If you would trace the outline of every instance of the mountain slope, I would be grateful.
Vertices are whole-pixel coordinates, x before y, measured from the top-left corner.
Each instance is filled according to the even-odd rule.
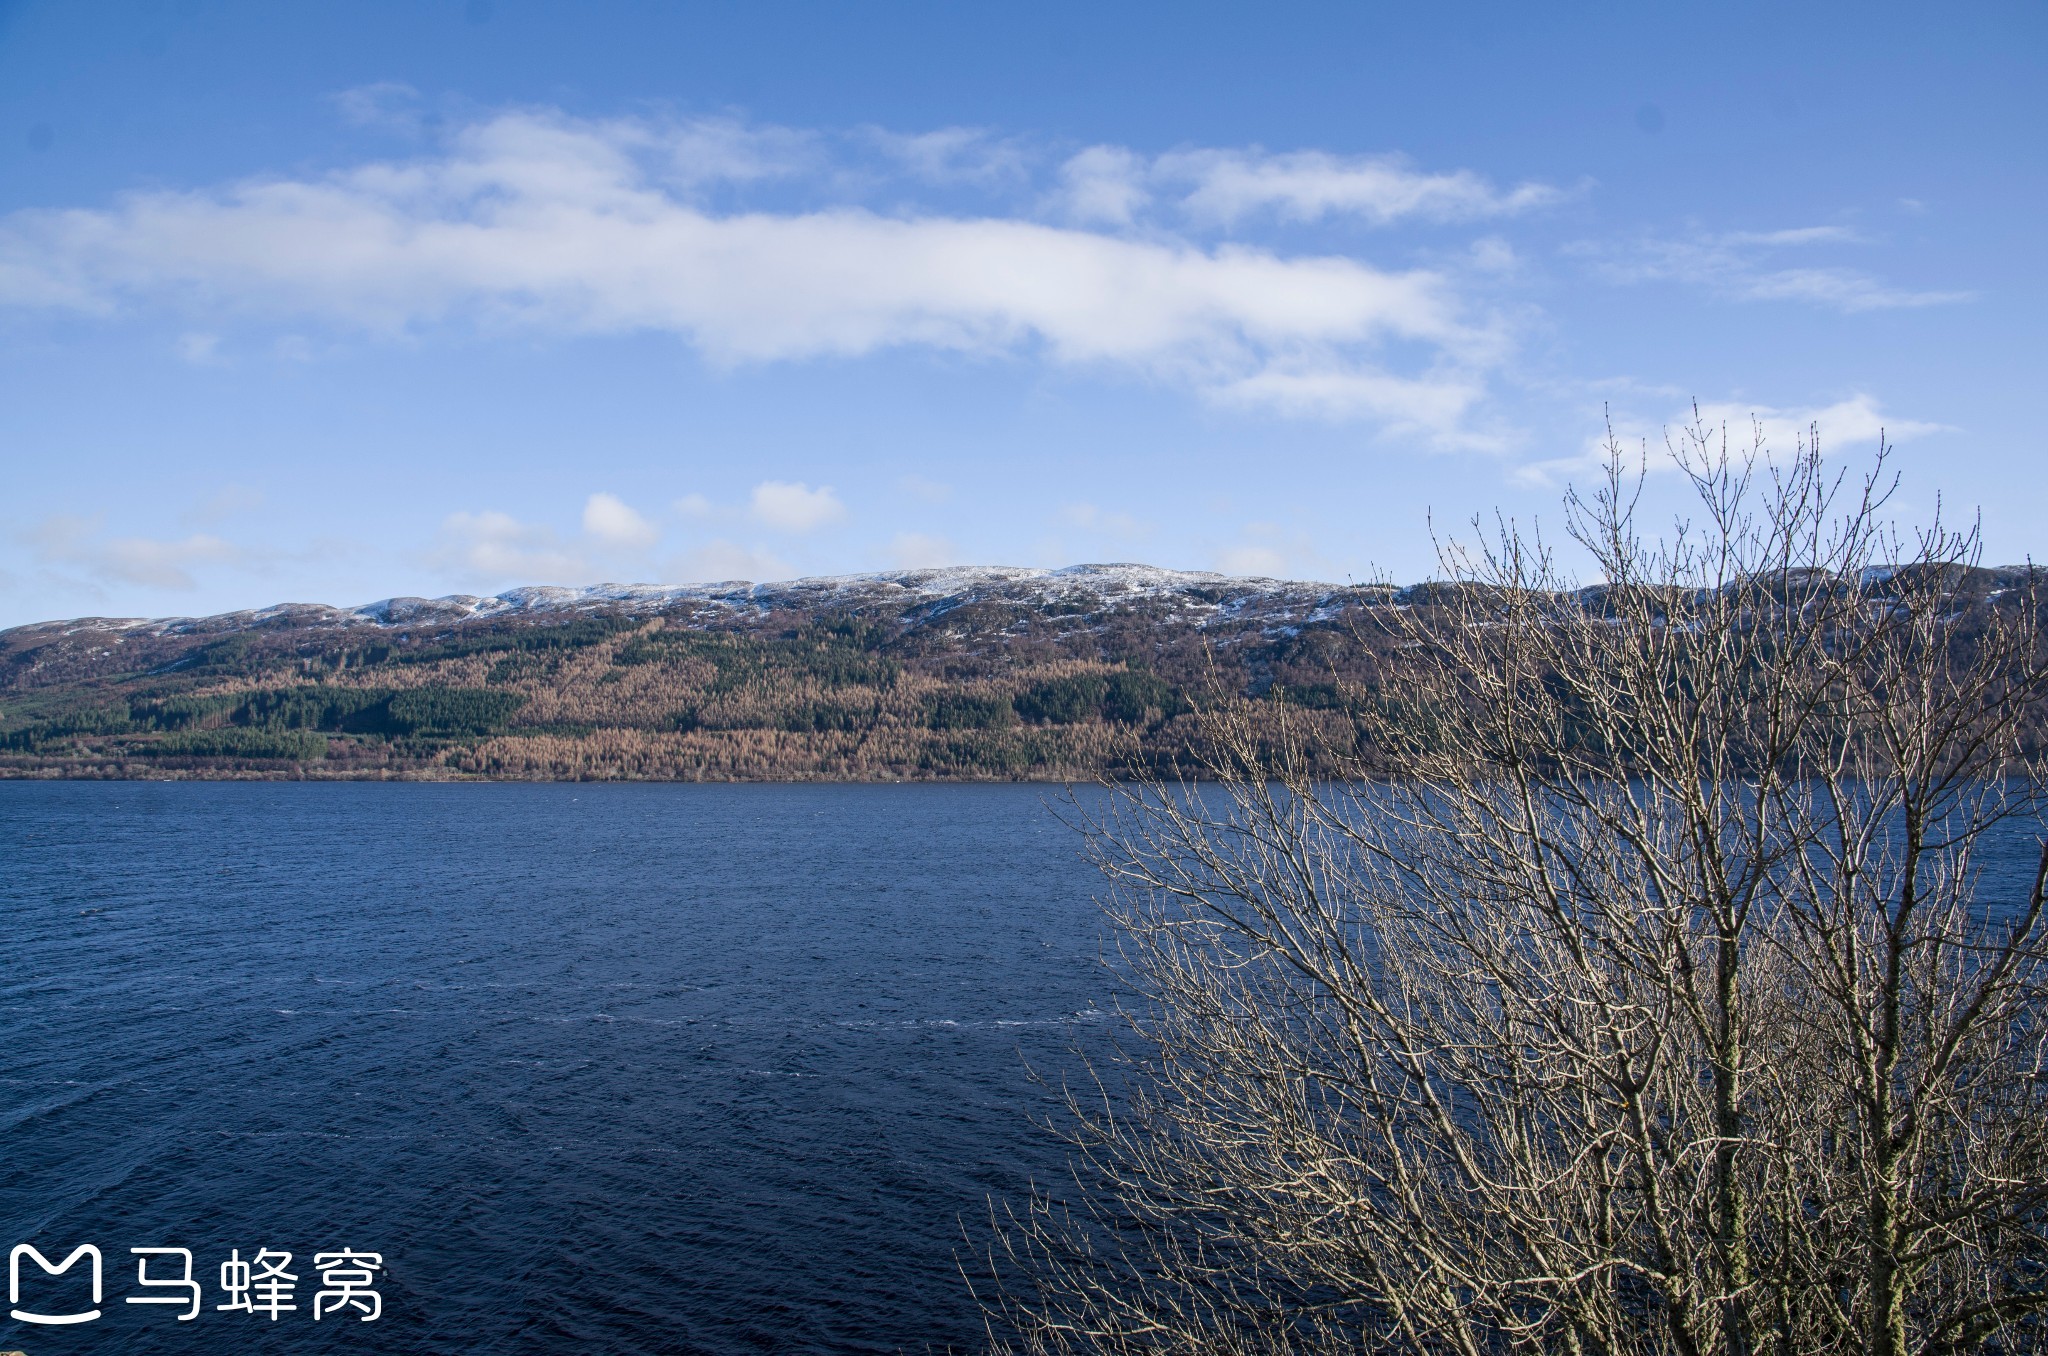
[[[1249,696],[1263,738],[1281,726],[1315,759],[1359,750],[1354,712],[1399,696],[1398,654],[1381,622],[1389,608],[1429,608],[1451,585],[1361,587],[1176,572],[1120,563],[1051,570],[996,568],[903,571],[759,584],[518,589],[495,597],[397,598],[351,609],[295,604],[205,618],[55,621],[0,632],[0,776],[603,778],[713,780],[1085,777],[1188,768],[1201,746],[1194,706],[1219,691]],[[1965,570],[1944,581],[1961,619],[2035,576],[2016,570]],[[1840,585],[1864,590],[1878,606],[1892,583],[1879,574]],[[1596,587],[1578,605],[1604,606]]]
[[[1087,565],[1058,570],[995,568],[903,571],[763,584],[518,589],[496,597],[398,598],[350,609],[295,604],[205,618],[49,622],[0,632],[0,775],[638,777],[700,779],[1082,776],[1175,763],[1191,746],[1190,696],[1219,683],[1308,707],[1334,738],[1348,738],[1337,685],[1365,673],[1347,617],[1390,596],[1388,590],[1166,571],[1138,565]]]

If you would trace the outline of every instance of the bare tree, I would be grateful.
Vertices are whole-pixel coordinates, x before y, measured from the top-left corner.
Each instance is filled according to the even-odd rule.
[[[2034,739],[2048,678],[2035,582],[1986,590],[1975,529],[1888,530],[1884,453],[1864,480],[1832,474],[1813,441],[1779,462],[1696,423],[1673,446],[1698,511],[1657,542],[1639,532],[1636,476],[1613,444],[1604,488],[1566,501],[1569,532],[1601,582],[1577,589],[1538,536],[1500,523],[1483,549],[1447,561],[1448,578],[1368,617],[1393,661],[1375,690],[1354,692],[1359,776],[1317,781],[1285,731],[1241,701],[1211,709],[1208,781],[1121,786],[1089,826],[1134,1003],[1124,1056],[1070,1098],[1073,1182],[999,1214],[985,1258],[993,1345],[1024,1350],[1680,1353],[2048,1351],[2048,1009],[2044,997],[2048,848],[2033,856],[2042,798]]]

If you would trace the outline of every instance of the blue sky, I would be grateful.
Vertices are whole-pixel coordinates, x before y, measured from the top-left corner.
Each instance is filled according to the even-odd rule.
[[[1896,446],[1905,518],[1981,511],[1991,558],[2048,554],[2041,456],[2048,10],[2039,5],[1531,5],[679,4],[497,0],[264,4],[227,0],[0,2],[0,625],[78,614],[157,615],[555,583],[764,579],[943,563],[1052,565],[1109,560],[1326,579],[1428,574],[1434,546],[1477,512],[1553,522],[1564,483],[1586,473],[1605,418],[1654,449],[1693,400],[1746,443],[1755,417],[1780,448],[1816,419],[1829,452],[1867,456],[1883,428]],[[1651,504],[1674,508],[1672,477],[1652,472]]]

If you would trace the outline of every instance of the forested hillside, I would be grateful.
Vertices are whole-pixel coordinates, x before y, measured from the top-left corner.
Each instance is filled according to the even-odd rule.
[[[297,606],[195,621],[51,623],[0,633],[0,775],[145,776],[353,776],[685,779],[1069,778],[1182,765],[1196,736],[1191,711],[1205,693],[1230,689],[1288,709],[1312,738],[1350,745],[1346,705],[1370,691],[1373,668],[1356,621],[1389,591],[1237,580],[1116,566],[1070,571],[934,572],[730,590],[534,591],[514,607],[495,599],[403,600],[352,611]]]
[[[1198,770],[1200,705],[1223,694],[1252,698],[1256,729],[1304,749],[1311,760],[1359,752],[1356,716],[1371,704],[1403,703],[1398,652],[1381,623],[1391,609],[1434,609],[1447,586],[1343,587],[1169,572],[1131,565],[1066,569],[924,571],[767,585],[524,590],[497,598],[399,599],[351,610],[298,605],[196,620],[52,622],[0,632],[0,776],[183,777],[405,777],[545,779],[1053,779]],[[1953,581],[1961,617],[2016,595],[2024,570],[1975,570]],[[1883,606],[1885,580],[1850,583]],[[1597,589],[1566,603],[1601,607]]]

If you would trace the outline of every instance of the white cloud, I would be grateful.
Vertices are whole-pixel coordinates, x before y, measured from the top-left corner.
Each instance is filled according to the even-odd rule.
[[[1502,274],[1511,274],[1520,268],[1520,260],[1512,246],[1506,241],[1497,237],[1486,237],[1472,243],[1467,254],[1467,266],[1480,272]]]
[[[927,568],[947,566],[962,563],[958,547],[950,540],[941,536],[912,532],[898,533],[892,540],[888,549],[888,556],[892,564],[900,568]]]
[[[796,176],[820,165],[824,154],[815,135],[794,129],[750,124],[728,118],[704,118],[673,124],[657,130],[631,121],[601,124],[613,138],[641,147],[659,150],[667,180],[691,187],[720,183],[745,183]]]
[[[788,564],[770,552],[743,546],[725,539],[717,539],[693,549],[668,567],[667,574],[680,582],[721,582],[729,580],[743,580],[755,582],[775,582],[789,579],[795,573]]]
[[[442,522],[439,543],[428,555],[429,563],[465,579],[493,587],[510,581],[560,583],[580,581],[586,573],[585,561],[562,545],[554,532],[543,526],[524,523],[501,511],[453,512]]]
[[[243,553],[225,539],[209,534],[194,534],[180,540],[166,541],[143,538],[117,538],[101,543],[98,549],[98,572],[123,581],[185,590],[197,587],[190,568],[201,564],[225,564],[237,562]]]
[[[1740,288],[1740,295],[1750,300],[1789,300],[1814,302],[1848,312],[1920,307],[1970,300],[1969,292],[1909,291],[1887,286],[1856,270],[1819,268],[1777,270],[1755,276]]]
[[[79,567],[96,580],[185,591],[198,587],[192,569],[204,565],[231,565],[244,560],[244,552],[229,542],[212,534],[196,533],[179,540],[102,536],[99,518],[60,514],[47,517],[20,535],[41,563]]]
[[[1700,415],[1709,426],[1727,426],[1731,448],[1751,447],[1753,427],[1760,428],[1765,446],[1775,453],[1789,453],[1808,438],[1810,430],[1817,425],[1824,450],[1873,451],[1880,436],[1894,444],[1948,429],[1943,424],[1885,416],[1878,401],[1862,392],[1822,407],[1777,408],[1722,402],[1700,405]],[[1691,420],[1689,410],[1673,417],[1672,424]]]
[[[1060,169],[1061,186],[1057,200],[1067,217],[1086,223],[1130,224],[1137,212],[1149,202],[1151,194],[1144,181],[1149,171],[1143,159],[1122,147],[1095,145],[1073,156]]]
[[[441,523],[436,543],[425,555],[426,563],[470,583],[488,587],[517,583],[571,584],[590,581],[597,574],[597,563],[620,552],[641,553],[656,545],[661,528],[613,494],[598,492],[587,497],[580,514],[581,536],[565,537],[550,526],[526,522],[498,510],[460,511],[448,515]]]
[[[845,517],[845,509],[831,486],[823,486],[813,489],[801,482],[766,481],[756,486],[751,494],[750,515],[754,521],[777,530],[793,533],[806,533]]]
[[[1290,384],[1256,379],[1282,372],[1410,386],[1409,408],[1463,409],[1465,392],[1501,357],[1497,325],[1471,317],[1447,276],[1424,269],[1388,270],[1345,256],[1288,256],[1244,245],[1203,246],[1167,235],[1127,236],[1003,216],[883,215],[852,205],[805,211],[715,211],[696,199],[694,186],[800,172],[813,144],[803,134],[717,122],[587,121],[543,111],[508,112],[456,129],[437,153],[314,176],[252,179],[208,190],[136,192],[106,210],[19,211],[0,219],[0,305],[71,308],[97,314],[148,304],[211,317],[294,323],[310,320],[394,336],[454,324],[561,334],[674,333],[721,363],[863,355],[898,346],[1034,355],[1058,364],[1104,366],[1241,402]],[[1222,219],[1267,207],[1298,218],[1350,212],[1374,220],[1504,214],[1540,201],[1549,189],[1495,190],[1470,173],[1420,174],[1393,161],[1186,151],[1151,172],[1192,178],[1191,204]],[[1372,418],[1372,401],[1347,407]]]
[[[645,549],[653,545],[660,535],[658,528],[615,496],[601,492],[590,495],[583,510],[582,522],[585,533],[604,546],[623,549]]]
[[[990,184],[1023,180],[1029,172],[1027,158],[1017,144],[994,136],[981,129],[954,127],[921,134],[901,134],[874,127],[861,129],[861,137],[916,178],[929,182]]]
[[[1563,194],[1552,186],[1528,182],[1503,191],[1472,171],[1421,172],[1399,156],[1339,156],[1319,151],[1267,154],[1257,150],[1195,150],[1159,157],[1153,168],[1154,177],[1193,185],[1181,202],[1194,216],[1230,224],[1257,213],[1271,212],[1287,220],[1314,221],[1334,216],[1358,218],[1380,226],[1411,217],[1427,220],[1456,221],[1512,215],[1557,202]]]
[[[1724,233],[1713,239],[1724,247],[1778,247],[1833,243],[1863,243],[1862,237],[1849,228],[1840,226],[1815,226],[1765,231],[1740,231]]]
[[[1472,171],[1423,172],[1396,155],[1343,156],[1312,150],[1273,154],[1257,149],[1189,149],[1147,159],[1122,146],[1096,145],[1073,155],[1061,166],[1056,205],[1072,220],[1124,226],[1157,200],[1169,200],[1196,222],[1233,226],[1252,216],[1269,215],[1296,223],[1347,217],[1382,226],[1404,220],[1459,221],[1515,215],[1559,201],[1565,195],[1553,186],[1528,182],[1503,191]]]
[[[1789,454],[1809,442],[1817,426],[1823,451],[1873,452],[1880,437],[1893,444],[1948,430],[1948,425],[1885,415],[1878,400],[1864,392],[1827,405],[1782,408],[1729,401],[1699,403],[1698,418],[1711,430],[1725,430],[1728,450],[1737,456],[1751,451],[1760,439],[1767,455]],[[1675,411],[1655,430],[1635,421],[1615,420],[1615,437],[1629,456],[1642,456],[1642,468],[1651,474],[1677,469],[1667,446],[1667,440],[1695,420],[1692,406]],[[1605,437],[1589,441],[1577,455],[1532,462],[1516,468],[1509,477],[1516,483],[1532,486],[1558,485],[1577,477],[1598,475],[1607,465]]]
[[[1370,417],[1391,429],[1423,434],[1444,445],[1477,450],[1499,450],[1503,444],[1501,436],[1469,427],[1468,414],[1484,395],[1477,379],[1448,377],[1420,381],[1310,361],[1298,364],[1276,365],[1223,387],[1218,397],[1226,402],[1277,409],[1288,414],[1340,420]]]
[[[1597,476],[1608,463],[1603,443],[1584,448],[1575,455],[1534,460],[1515,467],[1507,475],[1511,483],[1525,487],[1550,487],[1568,484],[1577,478]],[[1671,469],[1671,463],[1660,454],[1649,469],[1662,470]],[[1623,449],[1633,455],[1633,449],[1640,440],[1622,439]]]
[[[1582,242],[1569,251],[1591,260],[1596,271],[1609,281],[1624,284],[1671,281],[1697,285],[1732,300],[1755,301],[1787,300],[1812,303],[1851,313],[1947,304],[1971,299],[1971,292],[1911,290],[1891,286],[1860,270],[1838,266],[1773,267],[1770,258],[1781,251],[1832,245],[1860,245],[1868,242],[1851,230],[1835,225],[1756,232],[1700,233],[1681,238],[1643,240],[1621,248]]]

